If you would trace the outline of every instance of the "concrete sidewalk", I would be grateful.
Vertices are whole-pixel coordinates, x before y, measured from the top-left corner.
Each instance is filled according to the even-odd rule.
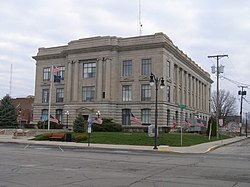
[[[38,145],[60,146],[64,147],[83,148],[109,149],[122,150],[127,150],[148,151],[168,152],[173,153],[206,153],[214,150],[220,147],[246,139],[247,137],[242,136],[240,137],[236,137],[228,139],[210,142],[186,147],[172,147],[168,146],[160,145],[157,150],[153,150],[153,146],[144,146],[128,145],[124,145],[102,144],[92,144],[91,142],[89,147],[87,143],[85,143],[65,142],[55,141],[37,141],[29,140],[33,137],[28,137],[24,136],[17,139],[13,139],[11,135],[0,135],[0,143],[15,143],[19,144]]]

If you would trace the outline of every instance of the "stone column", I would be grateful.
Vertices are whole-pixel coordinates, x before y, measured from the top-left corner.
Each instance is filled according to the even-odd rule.
[[[79,63],[78,61],[74,63],[74,69],[73,84],[73,101],[78,101],[79,97],[78,99],[79,92],[78,94],[79,90]]]
[[[106,70],[105,75],[106,75],[105,78],[106,79],[105,82],[105,100],[110,100],[111,98],[110,99],[111,95],[111,61],[110,59],[106,59],[108,60],[104,61],[106,67],[105,70]]]
[[[188,73],[186,72],[185,76],[186,82],[186,86],[185,84],[186,90],[186,105],[189,106],[190,105],[189,100],[188,93],[189,79]]]
[[[96,81],[96,91],[97,101],[102,101],[102,97],[103,87],[102,83],[103,83],[102,79],[103,77],[102,73],[103,69],[103,61],[99,59],[98,59],[96,63],[96,78],[97,76]]]
[[[176,72],[176,98],[177,104],[180,104],[180,93],[181,95],[180,90],[180,88],[179,90],[180,86],[180,79],[179,72],[179,68],[177,65]]]
[[[69,62],[67,62],[66,70],[67,74],[66,81],[67,79],[66,86],[66,95],[65,93],[66,98],[66,102],[70,102],[72,98],[72,67],[73,61]]]

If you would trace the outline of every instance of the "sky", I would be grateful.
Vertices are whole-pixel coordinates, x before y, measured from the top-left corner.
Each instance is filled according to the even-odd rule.
[[[238,86],[244,85],[249,85],[246,89],[247,93],[246,100],[243,105],[243,110],[250,111],[250,68],[249,64],[250,60],[249,56],[250,52],[250,1],[246,0],[135,0],[42,0],[0,0],[0,21],[1,25],[0,34],[0,99],[9,93],[12,98],[23,97],[30,95],[34,95],[36,61],[31,57],[36,55],[39,47],[49,47],[65,45],[70,41],[88,37],[101,36],[107,36],[130,37],[140,35],[139,22],[139,16],[142,24],[141,35],[147,35],[162,32],[169,36],[173,43],[201,67],[210,74],[214,82],[212,85],[212,90],[216,90],[216,75],[211,73],[211,66],[216,64],[216,59],[208,58],[209,55],[217,55],[226,54],[229,58],[221,58],[219,62],[224,66],[224,73],[220,74],[220,89],[224,89],[228,91],[237,98],[237,105],[239,105]]]

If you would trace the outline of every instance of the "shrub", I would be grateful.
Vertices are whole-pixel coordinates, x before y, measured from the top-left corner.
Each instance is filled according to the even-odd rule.
[[[94,132],[121,132],[122,130],[122,126],[119,124],[112,122],[112,119],[108,118],[104,118],[103,120],[103,124],[99,125],[101,124],[93,124],[93,126],[92,127]]]
[[[74,134],[73,140],[76,142],[83,142],[87,140],[88,138],[86,134],[82,134],[78,133],[80,134]]]
[[[48,121],[44,121],[44,122],[39,121],[37,125],[38,128],[41,129],[48,129]],[[63,127],[63,125],[59,123],[51,122],[50,123],[50,129],[62,129]]]
[[[35,128],[35,124],[24,124],[24,128],[30,129],[34,129]]]
[[[75,120],[73,124],[73,131],[76,133],[83,133],[85,131],[84,128],[84,119],[82,115],[80,113]]]
[[[44,140],[49,140],[52,135],[52,133],[44,133],[46,134],[41,134],[36,136],[33,140],[41,141]]]

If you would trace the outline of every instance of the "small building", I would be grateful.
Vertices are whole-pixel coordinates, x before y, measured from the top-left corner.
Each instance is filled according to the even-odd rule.
[[[32,57],[36,60],[36,74],[35,89],[34,112],[34,121],[39,121],[42,115],[48,115],[49,107],[52,115],[64,124],[66,124],[66,118],[70,126],[78,114],[82,114],[86,118],[90,115],[95,116],[97,111],[101,111],[101,117],[108,117],[125,126],[136,124],[130,120],[131,113],[142,121],[142,125],[147,125],[154,124],[155,116],[156,91],[155,86],[150,87],[149,83],[151,72],[158,78],[164,78],[165,87],[158,90],[158,124],[163,125],[172,126],[174,121],[180,124],[182,111],[178,106],[183,105],[187,106],[183,111],[183,118],[190,119],[197,117],[207,121],[210,115],[210,99],[211,85],[212,81],[209,74],[177,47],[173,43],[165,33],[157,33],[152,35],[121,38],[121,37],[110,36],[85,38],[77,40],[71,41],[66,45],[46,48],[39,48],[37,55]],[[54,75],[58,78],[56,82],[53,81]]]
[[[17,120],[20,126],[20,127],[24,127],[27,124],[31,124],[29,123],[33,121],[33,110],[34,96],[29,96],[25,98],[18,98],[12,99],[12,102],[15,108],[16,108],[17,116]]]

